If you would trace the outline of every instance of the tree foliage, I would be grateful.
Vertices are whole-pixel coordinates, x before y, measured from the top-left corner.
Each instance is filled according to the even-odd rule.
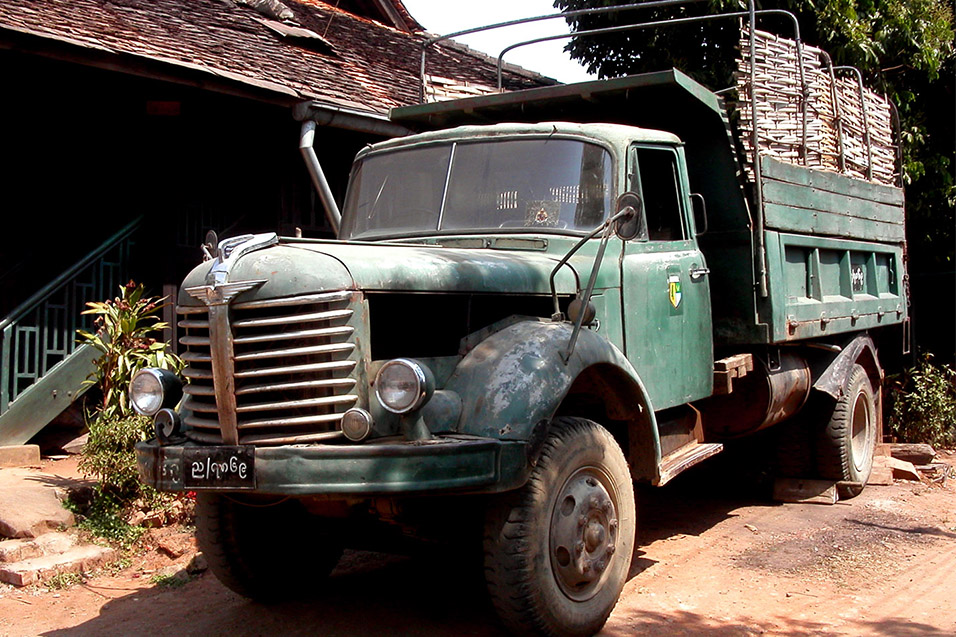
[[[757,9],[785,9],[796,15],[804,42],[828,51],[837,64],[859,67],[868,86],[893,100],[899,110],[912,271],[953,269],[956,196],[953,173],[956,101],[953,9],[950,0],[759,0]],[[739,33],[739,23],[731,18],[687,25],[573,37],[566,49],[601,78],[677,67],[714,90],[732,86]],[[710,0],[673,7],[635,10],[567,19],[574,32],[668,18],[747,10],[747,3],[740,0]],[[554,7],[565,10],[625,4],[628,0],[555,0]],[[769,17],[758,20],[758,27],[792,38],[792,28],[782,18]]]

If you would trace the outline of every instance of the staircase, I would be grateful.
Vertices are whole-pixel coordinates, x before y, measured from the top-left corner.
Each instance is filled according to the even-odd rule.
[[[59,575],[87,573],[117,559],[117,552],[112,548],[96,545],[80,543],[76,535],[62,532],[49,532],[30,539],[19,539],[0,541],[0,581],[20,587],[40,583]]]
[[[99,354],[89,346],[76,344],[76,328],[91,329],[92,317],[81,315],[87,302],[103,300],[116,295],[117,287],[127,279],[132,236],[143,221],[139,216],[76,264],[28,299],[0,321],[0,446],[24,444],[73,403],[88,387],[82,383],[94,369],[93,362]]]

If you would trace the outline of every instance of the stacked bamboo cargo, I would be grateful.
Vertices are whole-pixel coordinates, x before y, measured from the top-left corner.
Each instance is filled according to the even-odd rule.
[[[815,47],[802,46],[804,92],[802,88],[797,45],[795,41],[756,30],[754,55],[759,153],[786,162],[892,185],[897,183],[896,155],[890,107],[886,99],[861,86],[856,75],[848,75],[845,69],[832,70],[827,53]],[[737,77],[739,124],[746,154],[745,166],[749,180],[753,178],[753,120],[751,106],[751,51],[749,29],[743,28]]]

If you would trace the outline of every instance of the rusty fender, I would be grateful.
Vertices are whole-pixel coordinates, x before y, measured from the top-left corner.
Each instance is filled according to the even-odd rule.
[[[869,335],[861,333],[844,346],[840,352],[829,364],[813,384],[813,388],[829,395],[835,400],[839,400],[843,394],[849,381],[849,377],[855,363],[859,362],[864,368],[869,376],[874,389],[878,391],[883,379],[883,371],[879,364],[875,345]]]
[[[587,370],[597,365],[610,366],[626,381],[621,385],[629,395],[618,398],[646,410],[651,430],[646,438],[648,450],[653,447],[654,466],[660,466],[660,445],[653,410],[642,382],[634,369],[621,352],[603,337],[589,330],[582,330],[573,354],[566,364],[561,356],[571,336],[572,326],[567,323],[528,320],[516,323],[496,332],[475,346],[461,361],[445,387],[458,393],[463,401],[458,427],[460,433],[506,440],[525,440],[534,443],[544,439],[550,421],[576,379]]]

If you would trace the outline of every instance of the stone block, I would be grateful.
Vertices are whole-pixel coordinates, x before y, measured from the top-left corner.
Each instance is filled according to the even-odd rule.
[[[38,445],[28,444],[26,445],[20,445],[0,446],[0,468],[35,466],[40,464],[40,449]]]

